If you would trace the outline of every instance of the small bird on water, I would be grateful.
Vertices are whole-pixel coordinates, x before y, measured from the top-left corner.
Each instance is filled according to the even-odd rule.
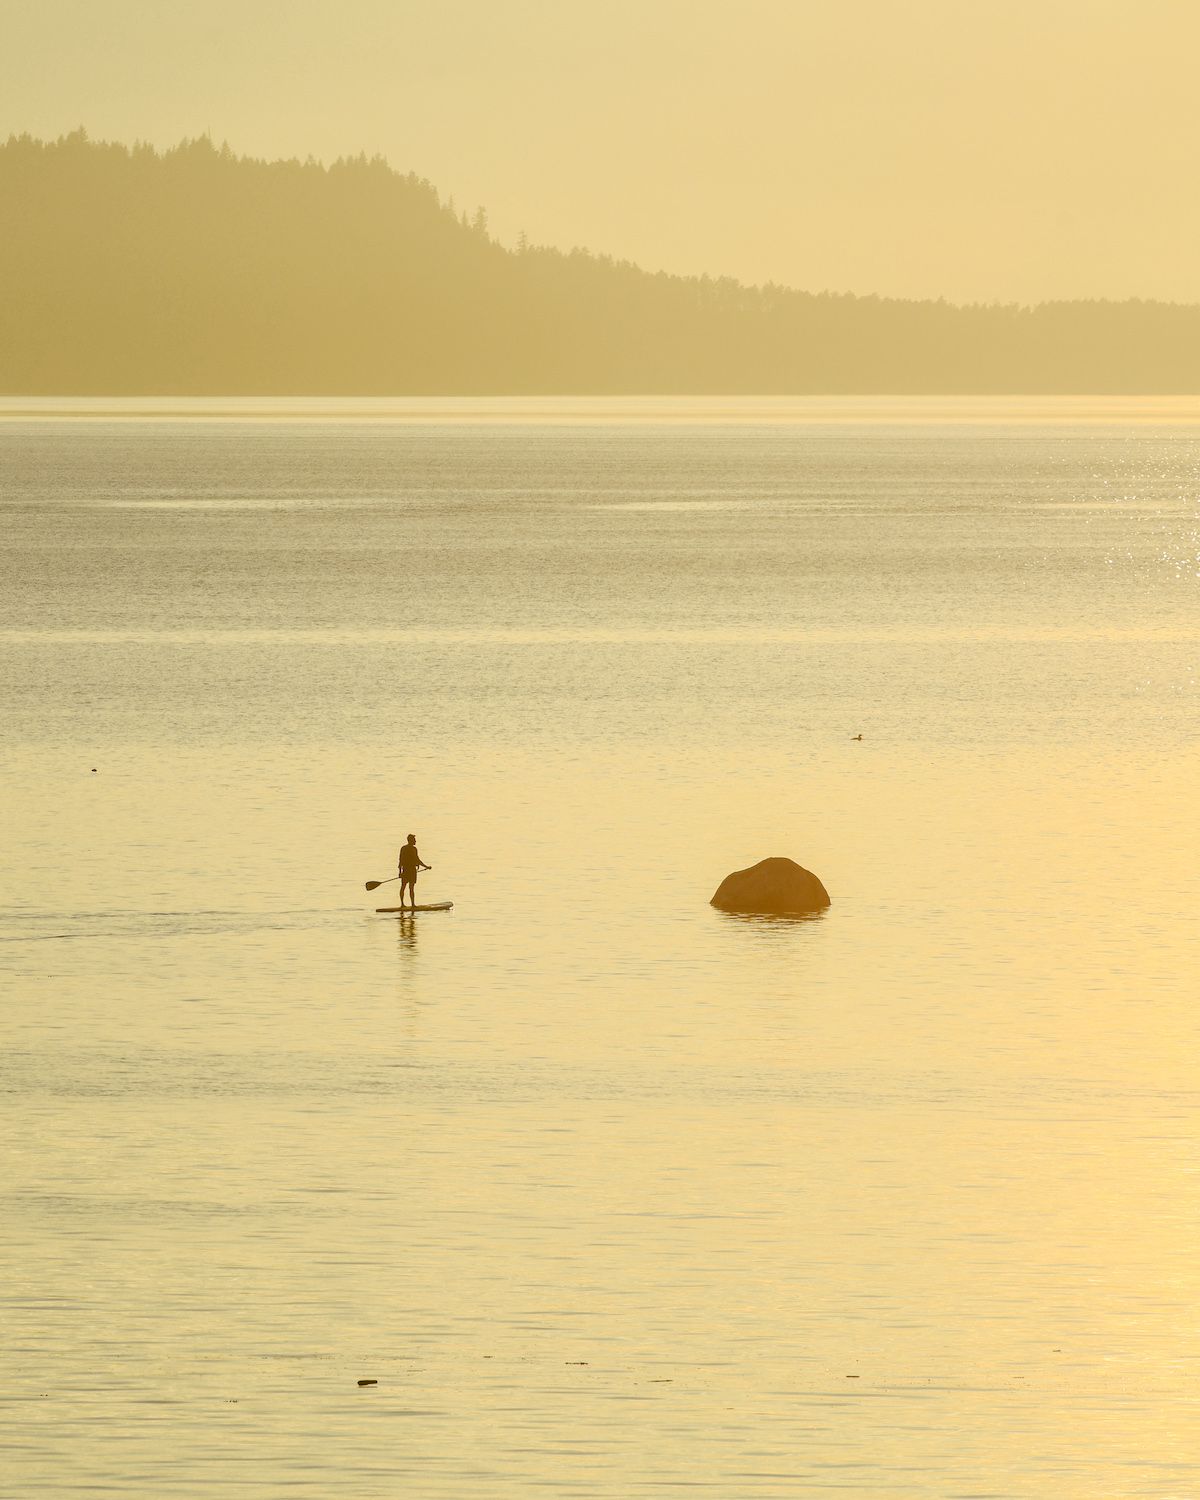
[[[862,741],[864,736],[860,733],[850,738],[855,741]]]

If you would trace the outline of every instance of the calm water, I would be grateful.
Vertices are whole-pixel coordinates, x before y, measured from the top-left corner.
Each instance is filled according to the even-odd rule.
[[[0,428],[0,735],[4,857],[0,877],[0,1248],[3,1252],[0,1459],[4,1495],[206,1497],[582,1496],[1190,1497],[1200,1495],[1198,1380],[1197,658],[1200,642],[1200,426],[1186,403],[599,403],[167,405],[154,415],[112,404],[10,405]],[[706,901],[726,872],[775,853],[818,871],[835,901],[819,922],[758,922],[718,916]],[[362,882],[387,875],[409,830],[434,868],[419,889],[456,910],[405,921],[375,916]]]

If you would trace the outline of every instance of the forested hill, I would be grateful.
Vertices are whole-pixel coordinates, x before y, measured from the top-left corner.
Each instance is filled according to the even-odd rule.
[[[584,251],[502,246],[489,235],[484,215],[459,216],[427,182],[365,157],[333,163],[245,160],[203,138],[169,151],[95,143],[81,131],[51,144],[15,137],[0,148],[0,387],[7,394],[380,394],[1200,392],[1200,307],[1137,302],[968,307],[743,286],[732,280],[658,275]]]

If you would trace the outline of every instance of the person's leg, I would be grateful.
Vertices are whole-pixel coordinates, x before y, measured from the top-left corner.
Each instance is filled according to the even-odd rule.
[[[401,877],[399,903],[402,910],[404,903],[404,898],[406,887],[410,892],[410,900],[413,900],[412,891],[412,877],[406,875]]]

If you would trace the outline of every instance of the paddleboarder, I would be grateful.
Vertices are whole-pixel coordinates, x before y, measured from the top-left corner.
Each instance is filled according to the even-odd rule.
[[[403,909],[405,889],[409,890],[410,904],[415,911],[415,887],[418,871],[432,868],[421,860],[417,847],[416,834],[409,834],[399,853],[398,870],[400,885],[399,902]]]

